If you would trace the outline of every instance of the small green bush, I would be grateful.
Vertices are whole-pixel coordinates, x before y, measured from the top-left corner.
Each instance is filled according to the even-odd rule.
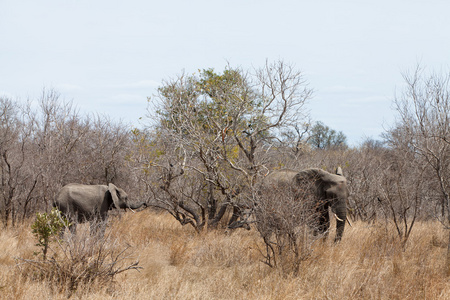
[[[58,209],[53,208],[50,213],[37,213],[35,222],[31,226],[32,232],[36,237],[38,241],[37,246],[42,247],[43,260],[46,260],[49,244],[52,238],[56,238],[60,233],[63,230],[70,225],[69,221],[64,217]]]

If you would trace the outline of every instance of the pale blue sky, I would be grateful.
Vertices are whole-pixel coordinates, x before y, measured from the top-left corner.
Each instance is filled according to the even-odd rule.
[[[312,117],[347,135],[351,144],[356,145],[366,137],[378,138],[384,127],[391,125],[395,117],[390,105],[395,92],[402,89],[403,80],[400,73],[413,68],[419,62],[429,69],[449,71],[450,61],[450,1],[385,0],[371,1],[295,1],[279,0],[275,1],[255,0],[201,1],[89,0],[0,0],[0,94],[16,99],[38,98],[44,88],[54,88],[67,100],[72,100],[82,111],[108,114],[113,118],[136,124],[145,113],[147,96],[152,96],[163,79],[176,76],[184,70],[190,74],[200,69],[213,67],[220,72],[228,62],[233,66],[247,68],[263,66],[266,59],[270,61],[281,59],[294,64],[302,71],[315,92],[309,106]]]

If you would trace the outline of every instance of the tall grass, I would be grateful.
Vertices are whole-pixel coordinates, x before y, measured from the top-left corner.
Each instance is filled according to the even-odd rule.
[[[132,247],[134,255],[129,262],[138,259],[142,270],[138,271],[132,270],[118,274],[113,285],[98,286],[94,288],[81,285],[71,294],[73,299],[277,299],[450,299],[450,281],[445,271],[446,232],[438,222],[418,222],[406,246],[402,246],[393,228],[385,224],[369,225],[358,221],[347,229],[340,244],[333,244],[331,239],[314,244],[310,257],[302,262],[297,276],[284,272],[279,268],[271,268],[261,262],[262,257],[259,250],[263,245],[256,231],[238,230],[227,234],[215,231],[196,234],[191,227],[182,227],[171,216],[146,210],[135,214],[129,213],[111,219],[107,234]],[[68,293],[51,287],[54,283],[49,280],[38,280],[21,271],[14,257],[33,258],[33,252],[38,250],[29,226],[30,224],[15,228],[1,229],[0,234],[0,299],[65,299]]]

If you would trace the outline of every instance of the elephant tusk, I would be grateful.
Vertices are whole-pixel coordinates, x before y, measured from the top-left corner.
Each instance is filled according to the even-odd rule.
[[[132,208],[128,208],[134,213],[136,213]]]
[[[353,227],[351,223],[350,222],[349,218],[347,216],[346,219],[350,227]]]
[[[339,218],[336,214],[334,214],[335,218],[339,221],[343,222],[343,220]]]

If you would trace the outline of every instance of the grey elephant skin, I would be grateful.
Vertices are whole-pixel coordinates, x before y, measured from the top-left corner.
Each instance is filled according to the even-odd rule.
[[[325,234],[328,232],[330,225],[330,218],[329,207],[336,217],[336,233],[335,242],[340,241],[343,235],[347,218],[347,201],[349,194],[346,178],[343,175],[341,167],[336,169],[336,175],[317,168],[309,168],[299,172],[294,170],[286,169],[275,171],[266,176],[263,183],[266,187],[275,185],[278,187],[288,186],[300,190],[304,187],[309,185],[315,194],[315,209],[317,213],[317,228],[315,228],[318,233]]]
[[[90,221],[92,229],[94,223],[104,221],[106,220],[109,210],[114,208],[131,209],[137,209],[143,206],[146,207],[146,203],[142,202],[137,204],[132,204],[128,203],[128,196],[124,190],[111,183],[108,185],[87,185],[72,183],[63,187],[58,194],[53,206],[57,208],[74,224],[74,222],[81,223]],[[74,226],[71,227],[72,232],[76,231]]]

